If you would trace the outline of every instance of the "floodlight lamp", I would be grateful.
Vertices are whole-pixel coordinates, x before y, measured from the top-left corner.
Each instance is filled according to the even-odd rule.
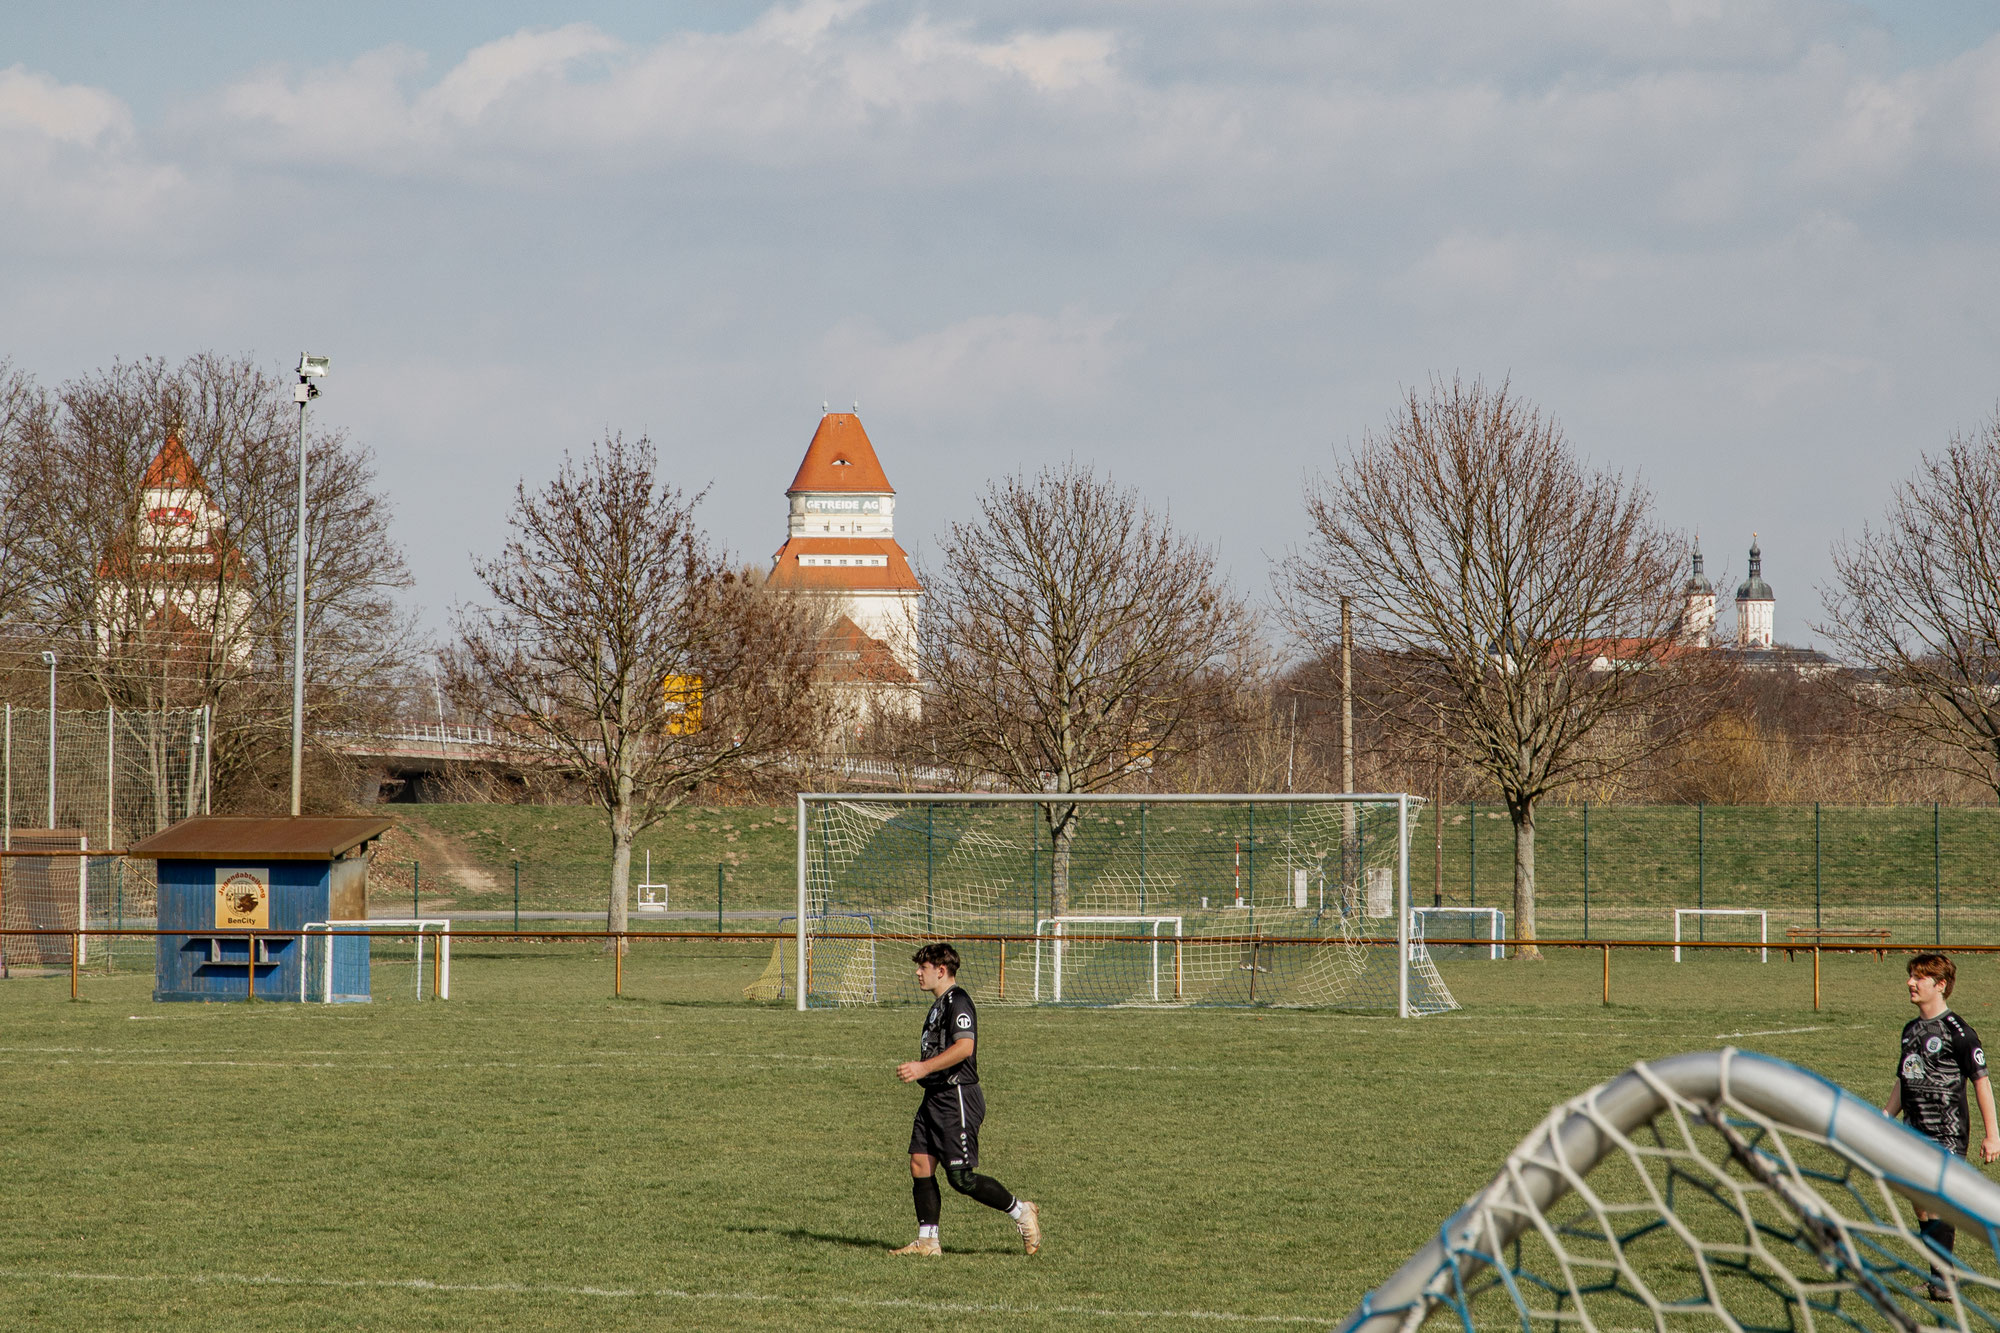
[[[302,354],[297,372],[301,378],[317,378],[327,376],[330,368],[330,358],[326,356],[315,356]]]
[[[54,668],[58,661],[57,655],[52,651],[44,650],[41,654],[41,658],[44,664]]]

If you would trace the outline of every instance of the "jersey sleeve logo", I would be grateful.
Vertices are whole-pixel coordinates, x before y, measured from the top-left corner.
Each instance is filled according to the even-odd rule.
[[[1976,1066],[1984,1067],[1986,1063],[1982,1047],[1975,1047],[1972,1053],[1972,1058]]]
[[[956,1023],[957,1028],[962,1030],[969,1029],[973,1026],[973,1020],[972,1015],[965,1013],[961,1013],[957,1016]]]

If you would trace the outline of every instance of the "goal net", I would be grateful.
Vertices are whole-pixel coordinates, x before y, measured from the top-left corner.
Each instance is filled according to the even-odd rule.
[[[1674,910],[1674,963],[1682,961],[1682,944],[1689,941],[1704,942],[1755,943],[1759,945],[1759,961],[1768,962],[1768,913],[1762,909],[1683,909]]]
[[[2000,1327],[2000,1274],[1994,1250],[2000,1226],[2000,1186],[1935,1142],[1884,1116],[1871,1102],[1782,1060],[1725,1048],[1643,1064],[1555,1109],[1509,1156],[1498,1174],[1339,1326],[1341,1333],[1410,1333],[1435,1315],[1464,1328],[1716,1330],[1988,1330]],[[1956,1227],[1957,1253],[1947,1253],[1918,1211]]]
[[[745,993],[810,1006],[917,1000],[903,941],[951,940],[965,961],[959,979],[980,1003],[1099,1005],[1295,1005],[1390,1009],[1411,1016],[1457,1008],[1427,952],[1408,938],[1408,845],[1424,803],[1412,796],[1119,796],[802,794],[799,800],[798,901],[794,939],[778,945],[767,972]]]

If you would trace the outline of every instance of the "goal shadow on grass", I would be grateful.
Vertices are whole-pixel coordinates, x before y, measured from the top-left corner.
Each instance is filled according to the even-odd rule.
[[[785,1228],[742,1226],[731,1226],[724,1229],[735,1234],[765,1236],[794,1241],[810,1242],[885,1252],[904,1242],[871,1237],[817,1232],[802,1228]],[[947,1253],[982,1254],[1018,1254],[1018,1247],[995,1246],[983,1247],[953,1244],[947,1248]]]

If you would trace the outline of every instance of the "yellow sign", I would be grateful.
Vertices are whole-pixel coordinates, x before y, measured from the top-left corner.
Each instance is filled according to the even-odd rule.
[[[667,713],[664,729],[670,735],[691,734],[700,731],[702,724],[702,677],[670,675],[663,681],[663,692]]]
[[[229,869],[219,868],[215,871],[216,879],[215,927],[265,929],[269,927],[269,909],[270,889],[268,868]]]

